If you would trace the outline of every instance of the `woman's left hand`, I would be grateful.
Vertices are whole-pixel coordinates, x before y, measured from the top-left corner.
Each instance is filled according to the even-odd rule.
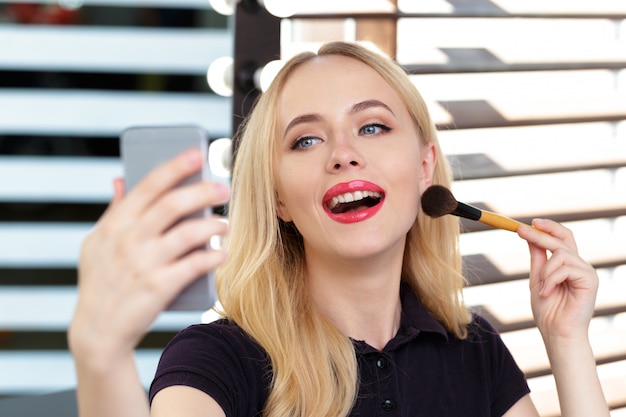
[[[594,268],[579,256],[575,240],[571,231],[557,222],[544,219],[537,219],[532,222],[534,228],[523,226],[517,230],[519,236],[528,242],[531,260],[530,277],[531,304],[535,321],[545,340],[585,340],[588,336],[588,327],[594,311],[598,285],[598,277]]]

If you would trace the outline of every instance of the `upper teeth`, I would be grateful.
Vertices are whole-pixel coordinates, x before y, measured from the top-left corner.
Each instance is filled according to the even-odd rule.
[[[349,192],[333,197],[329,204],[329,208],[333,208],[342,203],[348,203],[356,201],[361,200],[368,197],[377,198],[381,198],[381,193],[373,191],[368,191],[364,190],[360,191]]]

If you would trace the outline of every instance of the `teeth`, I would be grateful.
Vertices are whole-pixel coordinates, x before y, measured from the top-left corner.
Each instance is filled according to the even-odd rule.
[[[331,209],[342,203],[348,203],[356,201],[362,200],[369,197],[381,199],[382,195],[378,192],[370,191],[362,190],[364,191],[358,191],[345,193],[337,196],[333,197],[329,204],[329,208]]]

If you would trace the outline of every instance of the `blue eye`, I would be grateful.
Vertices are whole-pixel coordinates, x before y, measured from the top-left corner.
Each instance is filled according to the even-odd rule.
[[[389,127],[382,124],[376,123],[371,124],[363,126],[360,130],[360,134],[361,133],[365,135],[375,135],[383,132],[387,132],[391,130]]]
[[[310,136],[306,136],[304,137],[298,138],[293,144],[291,147],[292,150],[302,150],[307,149],[320,142],[322,140],[321,139],[314,137]]]

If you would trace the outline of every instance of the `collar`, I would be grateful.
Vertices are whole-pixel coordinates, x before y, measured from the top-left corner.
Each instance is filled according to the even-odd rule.
[[[403,331],[417,330],[419,332],[423,332],[438,333],[448,339],[448,333],[444,326],[432,316],[415,293],[407,283],[401,282],[400,293],[402,308],[402,315],[399,333]]]
[[[426,333],[439,334],[447,341],[449,336],[448,332],[443,325],[432,316],[424,306],[421,301],[408,284],[402,282],[400,288],[400,294],[402,309],[400,327],[397,333],[387,344],[383,350],[390,351],[413,340],[421,333]],[[364,341],[353,341],[358,353],[366,353],[375,349],[366,344]]]

